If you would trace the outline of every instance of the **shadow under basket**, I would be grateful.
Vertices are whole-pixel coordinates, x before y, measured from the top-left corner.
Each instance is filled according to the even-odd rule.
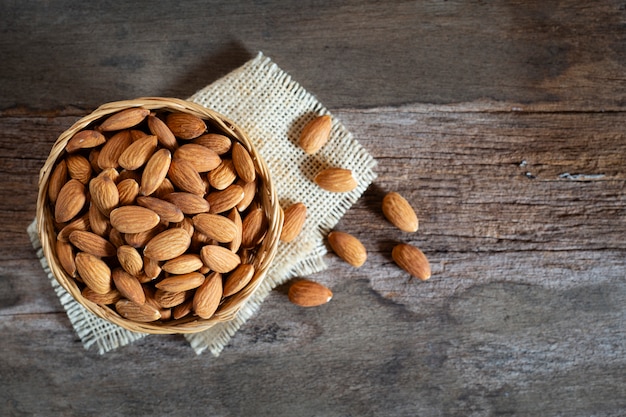
[[[150,97],[104,104],[90,114],[82,118],[58,137],[40,173],[36,217],[38,234],[45,257],[55,278],[64,289],[72,295],[74,299],[88,310],[101,318],[131,331],[155,334],[195,333],[203,331],[217,324],[231,320],[260,286],[275,256],[283,221],[283,215],[279,205],[277,194],[271,179],[267,166],[245,133],[231,121],[216,112],[197,104],[183,100],[171,98]],[[66,146],[69,140],[79,131],[94,128],[109,116],[120,111],[139,107],[156,112],[169,112],[186,113],[203,119],[213,132],[219,133],[239,143],[249,152],[255,168],[257,181],[256,201],[263,211],[267,222],[267,230],[265,236],[245,262],[254,265],[254,275],[244,288],[230,296],[222,298],[216,312],[209,318],[203,319],[196,315],[190,315],[174,320],[146,322],[133,321],[122,316],[111,306],[97,304],[85,298],[81,292],[83,284],[79,283],[64,270],[56,253],[57,226],[54,219],[53,206],[48,195],[51,174],[58,161],[67,155]],[[81,213],[85,213],[89,204],[85,204]]]

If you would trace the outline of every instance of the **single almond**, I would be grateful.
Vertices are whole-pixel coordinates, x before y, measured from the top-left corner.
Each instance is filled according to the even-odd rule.
[[[97,129],[101,131],[113,131],[127,129],[135,126],[142,122],[150,112],[148,109],[138,107],[136,108],[131,108],[123,110],[113,114],[105,119]]]
[[[118,290],[114,289],[104,294],[100,294],[95,292],[88,287],[86,287],[82,290],[81,295],[88,300],[100,305],[107,305],[114,304],[122,298],[122,297]]]
[[[81,149],[94,148],[104,143],[105,143],[106,139],[104,135],[98,131],[92,130],[81,130],[72,136],[72,137],[67,143],[65,149],[68,153],[71,153]]]
[[[106,176],[99,176],[92,179],[89,183],[89,189],[91,197],[91,202],[100,210],[102,214],[108,217],[113,209],[115,209],[119,204],[119,191],[112,179],[105,175]]]
[[[119,165],[126,170],[136,170],[143,166],[150,158],[156,150],[158,141],[156,136],[151,135],[149,136],[145,136],[135,141],[125,149],[118,159]]]
[[[138,233],[150,230],[159,224],[160,220],[159,215],[153,211],[145,207],[129,205],[117,208],[111,212],[110,217],[111,225],[122,233]]]
[[[189,143],[181,146],[174,152],[174,158],[184,160],[190,163],[197,172],[208,172],[218,167],[221,162],[220,156],[213,150],[201,145],[193,143]]]
[[[198,117],[190,114],[173,112],[167,115],[165,123],[169,129],[173,132],[176,137],[187,140],[196,138],[206,132],[206,125],[204,121]]]
[[[238,292],[244,288],[250,281],[254,275],[255,269],[252,264],[240,264],[237,268],[230,273],[226,279],[224,286],[223,296],[225,297],[230,296]]]
[[[89,214],[86,213],[73,220],[61,229],[58,234],[57,239],[65,242],[69,242],[69,235],[75,230],[90,230]]]
[[[158,261],[152,259],[145,256],[143,258],[144,270],[145,276],[146,274],[147,279],[152,280],[157,278],[161,275],[162,269],[158,262]]]
[[[333,231],[328,234],[328,240],[331,247],[338,256],[351,265],[358,268],[364,264],[367,258],[367,252],[364,246],[357,238],[350,234],[338,231]]]
[[[56,251],[56,256],[63,269],[71,277],[76,277],[76,267],[74,259],[74,253],[73,248],[71,244],[57,239],[55,247]]]
[[[92,148],[89,152],[89,154],[87,158],[90,164],[92,171],[97,174],[101,171],[101,168],[99,167],[97,162],[101,151],[100,147],[96,148]]]
[[[137,198],[137,204],[153,211],[158,214],[161,220],[177,223],[183,221],[184,217],[185,217],[183,213],[175,204],[158,198],[146,196],[141,196]]]
[[[186,160],[174,158],[169,167],[168,176],[172,183],[182,191],[188,192],[199,195],[204,196],[206,189],[205,184],[193,165]]]
[[[126,244],[126,242],[124,238],[124,234],[123,234],[118,230],[112,227],[110,229],[108,240],[117,248]]]
[[[124,240],[127,244],[132,246],[136,248],[141,248],[145,246],[150,240],[160,233],[166,230],[168,226],[164,223],[161,222],[151,229],[142,232],[132,233],[124,233]]]
[[[218,155],[222,155],[230,151],[232,144],[231,139],[226,136],[219,134],[211,133],[207,133],[193,140],[192,143],[200,145],[212,150],[218,154]]]
[[[237,204],[237,209],[241,212],[245,211],[250,205],[255,198],[257,185],[257,180],[247,183],[241,180],[237,180],[237,185],[241,186],[244,192],[244,196],[242,200]]]
[[[167,261],[162,267],[163,270],[171,274],[182,275],[197,271],[204,265],[199,255],[195,254],[184,254],[177,257]]]
[[[155,116],[148,116],[148,127],[151,133],[157,137],[160,144],[172,151],[176,149],[177,145],[177,141],[172,131],[168,127],[162,120]]]
[[[81,211],[85,204],[86,200],[86,191],[84,185],[79,181],[75,179],[71,179],[62,187],[56,200],[54,213],[55,221],[59,223],[64,223],[71,220]]]
[[[82,251],[98,257],[110,257],[116,255],[116,249],[109,241],[98,235],[92,232],[76,230],[71,233],[68,240],[77,248]]]
[[[296,238],[300,233],[304,224],[306,219],[307,209],[303,203],[299,202],[291,205],[284,210],[284,218],[283,227],[281,232],[280,239],[285,242],[290,242]]]
[[[241,179],[246,182],[250,182],[255,180],[256,176],[256,172],[254,163],[252,158],[249,152],[243,145],[238,142],[235,142],[232,147],[232,159],[235,170]]]
[[[236,208],[232,208],[227,217],[234,223],[237,229],[236,234],[232,241],[228,244],[228,248],[233,252],[238,252],[241,246],[242,238],[242,231],[243,227],[242,223],[242,219],[239,212]]]
[[[161,314],[159,309],[146,302],[142,305],[139,305],[127,299],[121,299],[115,303],[115,309],[121,316],[129,320],[137,322],[151,322],[161,319]]]
[[[333,294],[330,289],[323,285],[313,281],[302,279],[304,280],[297,280],[290,285],[288,292],[288,299],[294,304],[303,307],[315,307],[329,302],[332,298]]]
[[[191,297],[187,299],[182,303],[172,308],[172,319],[177,320],[184,317],[188,315],[192,312],[193,300],[194,299]]]
[[[127,272],[132,275],[136,276],[140,275],[143,269],[143,260],[137,249],[129,245],[122,245],[117,248],[117,257],[121,267]]]
[[[207,200],[200,196],[195,194],[184,192],[175,192],[163,196],[164,200],[168,201],[177,206],[184,214],[191,215],[207,212],[210,210],[210,205]]]
[[[234,167],[233,161],[230,159],[222,159],[222,161],[218,167],[208,173],[207,177],[211,186],[218,190],[223,190],[234,182],[237,178],[237,174]]]
[[[197,288],[203,283],[205,279],[204,275],[198,272],[191,272],[180,275],[171,275],[155,284],[156,288],[166,291],[173,292],[179,292],[191,290]]]
[[[48,197],[51,203],[55,204],[59,193],[64,184],[67,182],[68,177],[67,164],[64,158],[56,166],[52,172],[49,178],[48,185]]]
[[[231,220],[224,216],[218,214],[202,213],[193,217],[193,222],[195,229],[206,235],[211,239],[215,239],[217,242],[224,243],[230,242],[236,237],[238,230],[236,224]]]
[[[107,140],[100,150],[97,160],[98,167],[102,169],[109,168],[117,168],[119,165],[119,159],[122,154],[133,142],[129,130],[124,130],[117,133]]]
[[[314,178],[314,182],[324,190],[332,192],[348,192],[354,190],[358,184],[353,175],[351,170],[340,168],[327,168],[318,173]]]
[[[322,116],[318,116],[307,123],[302,130],[299,141],[300,147],[308,154],[315,154],[320,148],[326,144],[330,137],[332,122],[330,115],[324,115]]]
[[[76,254],[75,260],[77,271],[86,285],[98,294],[105,294],[112,290],[112,285],[111,270],[107,264],[96,256],[82,252]]]
[[[382,205],[382,210],[385,217],[395,226],[399,229],[406,232],[416,232],[418,229],[418,217],[408,201],[397,192],[390,192],[383,198]]]
[[[143,172],[140,187],[140,193],[147,196],[155,192],[166,176],[170,167],[171,161],[171,154],[169,150],[162,148],[154,153],[149,160],[146,165]]]
[[[119,196],[119,206],[130,205],[135,204],[140,189],[139,184],[135,179],[131,178],[127,178],[117,183],[118,194]]]
[[[86,185],[92,177],[92,173],[93,171],[90,163],[87,158],[79,154],[71,154],[66,156],[65,160],[66,160],[69,177],[78,180],[82,183]]]
[[[208,319],[214,315],[218,308],[223,294],[223,290],[222,277],[220,273],[214,272],[207,276],[203,284],[195,290],[192,304],[192,308],[196,315],[204,319]]]
[[[232,184],[220,191],[211,191],[204,197],[209,204],[211,213],[221,213],[229,210],[238,205],[244,199],[244,189],[240,186],[236,184]]]
[[[186,300],[187,296],[187,291],[179,291],[175,292],[157,289],[155,293],[155,299],[158,304],[161,308],[171,308],[182,303]]]
[[[112,180],[113,182],[117,184],[118,180],[119,182],[120,175],[116,168],[103,168],[96,176],[101,178],[105,176]]]
[[[241,244],[243,248],[251,248],[259,244],[267,232],[267,220],[264,211],[260,208],[253,210],[245,216],[242,221],[242,242]]]
[[[177,257],[183,254],[189,247],[191,243],[191,238],[184,229],[177,228],[173,228],[160,233],[150,240],[146,245],[144,249],[144,255],[152,259],[159,261],[166,261]]]
[[[221,273],[226,273],[235,269],[241,262],[240,257],[235,253],[224,247],[213,245],[206,245],[200,250],[200,255],[205,265],[209,267],[213,271]]]
[[[88,213],[89,217],[89,222],[91,229],[91,231],[101,236],[106,236],[110,233],[111,227],[110,223],[107,217],[98,209],[96,205],[92,202],[89,207]]]
[[[124,297],[138,305],[143,305],[145,302],[145,295],[141,284],[138,279],[121,268],[115,268],[112,272],[112,277],[115,287],[120,293]]]
[[[395,246],[392,251],[392,258],[397,265],[411,275],[421,280],[428,280],[431,275],[431,268],[428,260],[421,250],[409,244],[402,243]]]

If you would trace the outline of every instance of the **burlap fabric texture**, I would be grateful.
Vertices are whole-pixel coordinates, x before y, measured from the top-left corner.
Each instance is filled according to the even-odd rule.
[[[272,289],[294,277],[312,274],[327,268],[322,256],[326,253],[324,237],[363,193],[376,176],[374,171],[375,161],[338,119],[334,118],[329,142],[314,155],[307,155],[298,145],[299,133],[304,125],[316,115],[330,114],[327,109],[269,58],[260,53],[255,58],[213,83],[195,93],[189,100],[205,106],[225,115],[244,129],[267,163],[278,192],[281,206],[285,207],[296,202],[303,202],[307,208],[307,219],[300,235],[290,243],[280,243],[274,262],[261,286],[232,321],[218,324],[205,331],[184,336],[198,355],[207,349],[217,357],[234,334],[259,308]],[[78,304],[54,279],[43,256],[33,222],[28,231],[41,262],[76,332],[86,349],[95,347],[101,354],[147,336],[142,333],[131,332],[97,317]],[[339,167],[351,169],[358,181],[358,187],[350,193],[335,193],[324,191],[312,181],[317,172],[328,167]]]

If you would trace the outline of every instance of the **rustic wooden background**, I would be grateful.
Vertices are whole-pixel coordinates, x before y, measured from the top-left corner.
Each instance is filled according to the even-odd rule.
[[[189,415],[225,416],[623,416],[626,412],[626,6],[623,1],[323,1],[106,1],[0,1],[0,224],[0,416],[60,415],[69,416]],[[288,303],[284,288],[278,288],[218,357],[196,356],[181,336],[152,336],[103,356],[82,347],[40,267],[25,231],[34,216],[38,173],[57,135],[79,118],[103,102],[149,95],[164,95],[185,98],[262,50],[328,107],[378,160],[378,179],[337,226],[360,237],[370,251],[367,264],[355,270],[328,254],[329,270],[310,277],[333,288],[335,299],[320,308],[302,309]],[[418,210],[422,228],[414,236],[398,232],[380,215],[380,199],[391,189],[404,194]],[[393,266],[389,251],[399,240],[416,244],[432,261],[433,278],[422,284]]]

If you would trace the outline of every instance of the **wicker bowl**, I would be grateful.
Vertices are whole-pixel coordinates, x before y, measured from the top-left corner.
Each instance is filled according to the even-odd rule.
[[[216,112],[194,103],[178,99],[154,97],[150,97],[104,104],[90,114],[82,118],[58,137],[40,173],[36,216],[38,232],[44,254],[54,276],[61,286],[72,295],[74,299],[88,310],[101,318],[132,331],[157,334],[196,333],[207,329],[218,323],[231,320],[260,286],[275,255],[282,226],[283,215],[279,205],[277,195],[266,164],[244,132],[228,119]],[[59,262],[56,251],[57,230],[53,213],[53,207],[48,197],[48,188],[51,174],[58,160],[66,154],[65,147],[69,140],[79,131],[92,128],[111,114],[133,107],[142,107],[149,110],[187,113],[201,118],[215,131],[229,137],[233,142],[237,141],[251,154],[257,174],[257,199],[267,219],[267,233],[248,262],[254,265],[254,275],[245,287],[233,295],[221,299],[220,304],[214,315],[206,320],[195,315],[188,315],[177,320],[146,322],[133,321],[123,317],[113,308],[95,303],[82,296],[80,284],[66,272]]]

